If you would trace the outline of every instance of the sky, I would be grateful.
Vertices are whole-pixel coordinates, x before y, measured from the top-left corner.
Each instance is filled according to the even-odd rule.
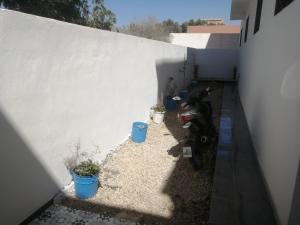
[[[170,18],[180,23],[186,21],[190,19],[207,18],[223,18],[226,24],[239,24],[239,21],[230,21],[230,16],[231,0],[105,0],[105,6],[116,14],[117,20],[117,26],[125,25],[133,21],[144,19],[150,16],[157,18],[160,21]]]

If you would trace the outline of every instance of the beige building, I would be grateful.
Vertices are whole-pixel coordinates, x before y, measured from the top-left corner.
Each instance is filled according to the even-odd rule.
[[[207,25],[224,25],[225,24],[223,19],[204,19],[207,23]]]
[[[234,25],[199,25],[195,26],[188,26],[187,33],[170,33],[170,42],[173,44],[179,45],[192,48],[201,49],[237,49],[239,45],[240,26]]]
[[[188,26],[187,29],[187,33],[217,33],[234,34],[239,34],[240,32],[240,26],[238,25],[198,25],[194,26]]]

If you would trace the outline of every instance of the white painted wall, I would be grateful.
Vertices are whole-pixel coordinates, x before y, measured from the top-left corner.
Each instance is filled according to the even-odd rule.
[[[233,69],[238,66],[239,55],[239,51],[236,49],[197,49],[195,50],[191,50],[195,56],[195,64],[198,65],[198,74],[200,78],[210,79],[231,80],[233,79]]]
[[[239,45],[239,34],[235,34],[203,33],[171,33],[170,36],[170,43],[182,46],[199,49],[236,49]]]
[[[274,17],[275,0],[263,1],[262,17],[259,32],[253,35],[257,1],[250,1],[248,12],[250,18],[248,36],[248,42],[243,44],[241,52],[241,66],[240,64],[241,75],[239,85],[240,94],[260,164],[262,168],[277,213],[281,224],[284,225],[288,224],[293,196],[298,165],[300,154],[300,87],[300,28],[299,30],[300,18],[299,14],[300,8],[300,1],[295,0],[286,8]],[[243,29],[245,32],[245,20],[243,23]]]
[[[157,102],[157,98],[163,92],[168,76],[174,76],[179,86],[183,83],[183,74],[178,71],[182,68],[184,58],[187,53],[187,48],[141,38],[89,28],[7,10],[0,10],[0,126],[1,130],[0,141],[1,145],[0,162],[1,185],[0,198],[1,203],[0,210],[1,224],[11,225],[19,223],[48,200],[64,185],[70,181],[70,177],[64,165],[64,159],[70,154],[76,143],[80,141],[82,151],[92,154],[100,162],[114,148],[128,138],[131,131],[132,121],[147,121],[149,112],[149,108]]]
[[[207,45],[208,41],[210,37],[210,33],[170,33],[169,37],[170,43],[177,45],[184,46],[192,48],[201,49],[205,49]]]

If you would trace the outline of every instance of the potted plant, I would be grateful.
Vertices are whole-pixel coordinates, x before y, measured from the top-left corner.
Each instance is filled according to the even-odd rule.
[[[159,104],[157,104],[157,105],[153,107],[153,121],[158,124],[159,124],[163,121],[165,112],[166,112],[166,110],[164,106],[165,105]]]
[[[81,162],[73,168],[72,172],[73,180],[74,180],[75,192],[76,197],[83,199],[86,199],[92,197],[96,194],[98,188],[99,178],[100,167],[99,164],[89,159],[90,160],[83,161]]]
[[[80,151],[81,147],[80,140],[74,146],[70,155],[64,159],[65,166],[66,166],[70,173],[73,178],[75,189],[75,193],[76,197],[83,199],[93,197],[96,193],[98,188],[99,180],[100,166],[97,162],[93,162],[90,158],[93,156],[89,156],[89,153]]]

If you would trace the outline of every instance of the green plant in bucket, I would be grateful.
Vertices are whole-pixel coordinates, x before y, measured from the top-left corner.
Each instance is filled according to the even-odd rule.
[[[156,104],[158,105],[154,106],[154,108],[153,108],[155,112],[161,112],[161,113],[166,111],[166,109],[164,105],[162,104]]]
[[[80,176],[93,176],[98,175],[100,171],[100,167],[98,163],[94,162],[93,161],[89,159],[90,160],[84,161],[80,163],[73,169],[74,173]]]

